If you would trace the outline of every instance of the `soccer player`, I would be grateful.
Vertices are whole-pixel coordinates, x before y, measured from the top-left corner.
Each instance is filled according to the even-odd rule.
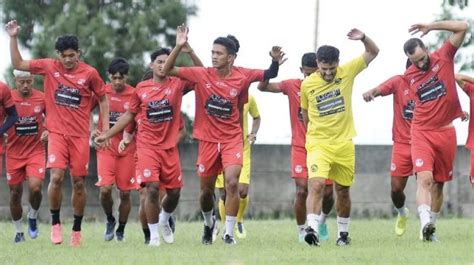
[[[240,198],[239,203],[239,207],[237,215],[237,229],[235,232],[236,236],[241,239],[246,238],[246,231],[243,222],[243,217],[249,201],[248,193],[251,175],[251,147],[254,143],[260,126],[261,119],[256,101],[253,96],[249,95],[248,101],[243,108],[243,149],[243,164],[239,179],[238,189]],[[222,223],[225,219],[225,196],[224,177],[222,173],[218,175],[216,182],[216,187],[219,191],[220,196],[219,201],[219,212]],[[249,114],[253,118],[251,132],[248,132],[248,118]]]
[[[305,240],[309,245],[319,246],[319,236],[317,231],[319,223],[322,201],[326,179],[335,180],[338,238],[335,245],[342,246],[350,244],[348,229],[350,218],[351,203],[350,196],[350,187],[354,181],[355,159],[355,149],[352,139],[356,135],[354,126],[352,110],[352,90],[354,79],[377,55],[379,50],[375,43],[363,32],[357,29],[352,29],[347,35],[350,40],[361,40],[365,48],[365,52],[342,66],[339,66],[339,51],[336,47],[324,45],[317,50],[317,59],[318,71],[305,79],[301,86],[301,105],[304,121],[307,126],[306,141],[308,176],[307,225]]]
[[[111,144],[103,148],[97,148],[97,160],[98,180],[96,185],[100,187],[100,201],[107,218],[106,228],[104,234],[104,241],[111,241],[114,237],[114,230],[117,223],[112,211],[114,202],[112,196],[113,185],[115,184],[119,192],[120,197],[118,227],[115,233],[117,241],[124,241],[124,231],[131,208],[131,204],[130,191],[139,189],[135,177],[135,168],[129,165],[134,165],[135,161],[134,154],[135,156],[136,144],[134,138],[127,142],[127,148],[120,150],[119,145],[122,140],[123,132],[111,138]],[[129,65],[127,61],[123,58],[115,58],[110,64],[107,70],[110,83],[104,87],[109,106],[109,126],[112,127],[130,106],[130,100],[135,90],[133,87],[127,84]],[[99,126],[96,132],[96,137],[102,131],[101,124],[103,123],[99,117]]]
[[[150,66],[153,70],[153,79],[143,81],[138,84],[130,102],[130,107],[112,128],[95,139],[96,143],[100,145],[109,138],[122,131],[128,124],[136,119],[137,126],[137,163],[138,171],[137,180],[139,184],[146,187],[146,192],[144,206],[145,214],[150,232],[149,246],[159,246],[160,242],[159,227],[164,241],[168,243],[174,243],[174,236],[168,221],[170,216],[177,206],[183,182],[178,149],[176,145],[179,132],[181,100],[184,92],[195,84],[173,77],[167,76],[163,70],[163,66],[170,53],[169,49],[161,48],[151,54],[151,61]],[[159,186],[166,187],[166,195],[162,203],[163,209],[160,215]],[[195,56],[192,51],[191,56]]]
[[[60,215],[60,210],[62,199],[62,188],[65,171],[69,167],[72,181],[72,202],[74,218],[70,244],[74,247],[81,246],[81,225],[87,196],[84,181],[88,173],[89,153],[90,117],[93,95],[98,96],[104,131],[109,127],[109,108],[103,88],[104,84],[96,69],[79,60],[80,54],[79,43],[77,37],[72,35],[61,36],[56,40],[55,47],[59,59],[52,59],[24,60],[19,52],[17,38],[20,28],[14,19],[5,26],[10,38],[10,52],[12,64],[14,69],[25,71],[44,76],[44,82],[46,111],[46,127],[49,132],[48,141],[48,157],[47,166],[50,170],[51,179],[48,188],[48,199],[52,218],[51,237],[52,244],[59,244],[63,242]]]
[[[235,42],[227,37],[219,37],[214,41],[212,51],[212,61],[213,67],[174,67],[177,56],[187,41],[188,28],[182,25],[177,28],[176,46],[171,53],[164,67],[165,72],[196,83],[195,91],[196,101],[196,108],[195,123],[193,137],[199,140],[199,151],[197,165],[197,170],[200,177],[200,200],[201,208],[204,219],[204,232],[202,238],[202,244],[212,244],[217,230],[217,222],[213,215],[215,182],[219,172],[223,171],[224,175],[226,195],[225,209],[226,215],[225,233],[223,239],[226,244],[236,244],[233,231],[239,206],[238,181],[242,165],[243,140],[242,127],[242,109],[248,98],[248,88],[251,82],[274,78],[278,72],[278,62],[282,52],[280,47],[273,47],[271,54],[273,61],[269,70],[255,70],[239,67],[232,67],[236,52]]]
[[[363,98],[367,103],[379,96],[384,96],[393,95],[393,110],[392,135],[393,144],[390,170],[391,178],[391,199],[398,213],[397,219],[395,225],[395,234],[400,237],[405,233],[409,210],[405,205],[406,197],[404,191],[409,176],[413,175],[413,168],[410,143],[411,139],[410,135],[411,121],[413,117],[413,112],[415,105],[413,97],[409,90],[409,85],[401,75],[395,75],[374,88],[363,93]],[[411,61],[407,60],[406,68],[410,67]]]
[[[463,116],[455,85],[454,66],[454,57],[458,48],[462,45],[468,27],[466,22],[460,21],[439,21],[427,24],[413,24],[408,31],[414,34],[421,32],[421,37],[433,30],[445,30],[453,32],[446,42],[435,52],[429,53],[422,41],[417,38],[412,38],[404,43],[404,52],[413,65],[406,70],[404,77],[409,84],[410,89],[415,96],[415,107],[412,123],[411,133],[412,145],[411,149],[414,168],[417,178],[417,185],[416,198],[421,227],[420,232],[423,241],[437,241],[434,235],[436,229],[435,224],[443,202],[443,184],[453,179],[453,166],[456,150],[456,132],[452,122],[456,118]]]
[[[470,101],[470,115],[473,115],[474,111],[474,78],[463,74],[456,74],[455,77],[457,83],[469,97]],[[466,143],[466,147],[470,150],[471,155],[470,156],[470,172],[469,176],[472,187],[474,188],[474,123],[473,119],[470,119],[469,124],[468,138]]]
[[[289,79],[276,83],[272,83],[265,81],[259,83],[258,89],[265,92],[282,93],[288,97],[290,119],[292,132],[291,155],[291,173],[295,183],[296,191],[294,203],[294,210],[296,218],[299,242],[304,242],[305,233],[306,209],[306,203],[308,191],[308,173],[306,163],[306,159],[305,138],[306,128],[304,123],[300,105],[300,87],[303,79]],[[320,240],[328,240],[329,235],[325,221],[333,207],[334,203],[333,192],[333,180],[327,179],[325,185],[322,210],[318,227]],[[302,57],[300,70],[305,78],[317,71],[316,53],[305,53]]]

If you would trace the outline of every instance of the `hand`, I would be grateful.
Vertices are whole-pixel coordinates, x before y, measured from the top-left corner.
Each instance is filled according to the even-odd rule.
[[[94,142],[98,148],[103,148],[108,147],[110,143],[110,139],[103,134],[101,134],[98,136],[93,138]]]
[[[461,116],[461,120],[464,121],[469,121],[470,115],[468,112],[464,111],[463,112],[463,116]]]
[[[119,144],[118,148],[118,152],[121,153],[122,153],[131,142],[133,138],[133,134],[128,133],[124,131],[123,133],[123,137]]]
[[[46,130],[44,130],[41,135],[40,140],[44,143],[46,143],[48,140],[49,132]]]
[[[101,134],[101,133],[102,132],[97,129],[93,130],[93,131],[91,135],[92,140],[93,140]]]
[[[420,38],[426,35],[431,29],[430,29],[428,24],[414,24],[409,28],[409,32],[413,35],[419,32],[423,33],[422,34],[420,37]]]
[[[247,136],[248,138],[248,140],[250,144],[254,144],[256,140],[256,133],[251,133]]]
[[[178,47],[182,47],[186,44],[188,40],[188,36],[187,35],[189,31],[189,28],[184,24],[182,24],[177,27],[176,40],[176,46]]]
[[[359,30],[360,29],[352,28],[347,35],[347,37],[351,40],[362,40],[362,42],[365,38],[365,33]]]
[[[190,43],[186,42],[183,47],[182,47],[180,51],[184,53],[192,53],[193,51],[193,50],[189,44]]]
[[[373,95],[371,91],[366,91],[368,92],[363,93],[363,99],[367,102],[373,101],[375,97]]]
[[[272,58],[273,61],[278,61],[280,66],[281,65],[288,59],[283,57],[286,55],[285,54],[281,49],[283,49],[279,46],[273,46],[269,54]]]
[[[16,20],[10,20],[5,26],[5,30],[6,28],[7,34],[11,37],[16,37],[18,34],[21,28],[20,25],[19,27]]]

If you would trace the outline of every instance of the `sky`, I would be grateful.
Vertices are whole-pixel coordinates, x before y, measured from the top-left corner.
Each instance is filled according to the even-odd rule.
[[[350,29],[357,28],[363,31],[374,40],[380,49],[379,56],[356,79],[353,92],[353,109],[357,135],[354,139],[355,144],[391,144],[392,114],[392,97],[378,98],[373,102],[365,103],[362,98],[362,93],[376,86],[394,75],[403,73],[406,58],[403,52],[403,43],[412,36],[408,33],[408,28],[415,23],[428,23],[434,20],[437,13],[441,11],[441,0],[404,0],[392,1],[360,0],[356,1],[344,0],[320,0],[318,25],[319,30],[317,47],[325,44],[338,47],[340,51],[340,62],[343,63],[361,54],[365,49],[360,41],[349,41],[346,36]],[[288,60],[280,68],[279,75],[273,82],[293,78],[302,78],[299,68],[301,56],[305,53],[315,51],[316,0],[299,0],[295,1],[283,0],[194,0],[189,0],[198,6],[199,10],[197,16],[189,18],[188,24],[190,29],[189,42],[204,64],[210,66],[212,41],[218,37],[233,33],[239,40],[241,47],[235,64],[244,67],[262,69],[268,68],[271,59],[268,53],[273,45],[282,46]],[[287,97],[282,94],[263,93],[257,90],[255,82],[250,89],[250,94],[255,96],[262,119],[257,139],[257,144],[289,144],[291,140],[291,132]],[[2,55],[0,62],[0,73],[9,65],[8,50],[8,38],[2,29],[0,35],[0,48]],[[194,97],[191,93],[183,98],[182,110],[194,117]],[[467,134],[467,124],[455,120],[458,136],[458,144],[464,144]],[[460,98],[463,109],[469,110],[469,103],[467,98],[461,91]],[[433,40],[434,32],[423,38],[426,41]],[[471,5],[466,12],[473,13],[474,9]]]

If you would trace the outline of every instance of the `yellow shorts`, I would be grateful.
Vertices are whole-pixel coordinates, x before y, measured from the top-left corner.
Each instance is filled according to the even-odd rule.
[[[343,142],[334,144],[316,143],[306,143],[307,157],[308,178],[321,177],[321,178],[330,179],[343,186],[351,186],[354,180],[355,164],[355,147],[352,141]]]
[[[239,178],[239,183],[248,184],[250,183],[251,163],[251,149],[250,144],[246,144],[244,145],[243,154],[243,165]],[[220,173],[217,178],[215,187],[218,188],[224,188],[224,184],[223,173]]]

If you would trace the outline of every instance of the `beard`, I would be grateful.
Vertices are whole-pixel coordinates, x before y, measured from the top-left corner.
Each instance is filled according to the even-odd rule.
[[[426,62],[424,62],[424,64],[420,67],[417,68],[425,72],[429,70],[430,66],[430,57],[427,57]]]

